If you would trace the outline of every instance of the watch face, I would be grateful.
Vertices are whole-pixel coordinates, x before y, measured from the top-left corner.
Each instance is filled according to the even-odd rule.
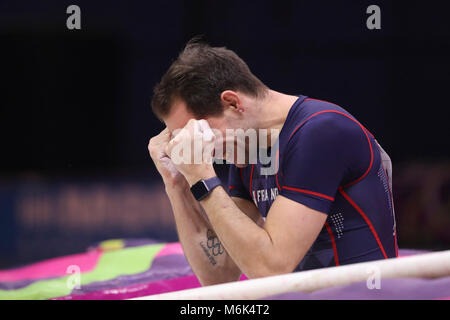
[[[205,184],[203,180],[202,180],[198,182],[191,187],[191,191],[194,196],[197,200],[199,200],[203,197],[208,194],[208,189]]]

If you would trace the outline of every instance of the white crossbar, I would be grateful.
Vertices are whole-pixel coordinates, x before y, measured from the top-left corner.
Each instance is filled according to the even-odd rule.
[[[256,299],[289,292],[312,292],[316,290],[349,284],[357,282],[368,281],[374,274],[378,274],[381,280],[389,278],[419,277],[426,278],[434,278],[450,276],[450,250],[436,252],[391,259],[374,261],[307,271],[236,282],[215,285],[136,298],[132,300],[151,300],[155,299],[180,300],[191,300],[206,299],[210,300],[223,299],[231,300],[236,299]]]

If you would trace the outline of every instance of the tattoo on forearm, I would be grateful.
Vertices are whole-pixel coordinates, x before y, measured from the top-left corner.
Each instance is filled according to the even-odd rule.
[[[202,240],[200,243],[200,245],[202,248],[205,254],[208,258],[210,262],[212,265],[216,265],[216,262],[214,258],[210,253],[209,251],[204,244]]]
[[[213,258],[224,253],[224,250],[220,241],[214,231],[208,228],[207,233],[207,240],[206,247],[203,241],[200,242],[200,245],[208,258],[211,264],[214,265],[218,262]]]
[[[212,230],[208,229],[207,232],[207,245],[209,249],[211,249],[213,255],[215,256],[223,254],[224,252],[222,245],[220,241],[217,236]]]

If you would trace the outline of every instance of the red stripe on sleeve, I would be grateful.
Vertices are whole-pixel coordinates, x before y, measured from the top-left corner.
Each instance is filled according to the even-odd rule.
[[[303,189],[296,188],[285,186],[281,187],[284,189],[295,191],[297,192],[309,194],[324,198],[328,200],[332,201],[336,200],[334,198],[323,194],[311,191]]]

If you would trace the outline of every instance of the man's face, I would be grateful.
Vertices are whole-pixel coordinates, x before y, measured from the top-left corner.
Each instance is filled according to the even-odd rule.
[[[207,117],[205,119],[215,134],[216,138],[215,146],[216,145],[214,157],[217,159],[225,159],[239,167],[245,167],[247,163],[238,163],[237,158],[238,152],[246,152],[248,142],[241,142],[233,136],[227,135],[227,129],[239,129],[240,127],[239,122],[232,117],[229,117],[227,112],[224,112],[221,116]],[[192,113],[188,111],[185,102],[181,100],[177,100],[173,102],[170,114],[163,119],[172,136],[178,130],[183,128],[190,119],[194,119],[196,118]],[[233,150],[233,156],[230,154],[232,148]]]

